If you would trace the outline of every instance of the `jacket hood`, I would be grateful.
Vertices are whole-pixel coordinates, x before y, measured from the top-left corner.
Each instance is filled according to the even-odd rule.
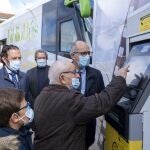
[[[15,135],[9,135],[11,136],[0,137],[0,150],[19,150],[19,143],[20,145],[18,138],[17,140],[17,136]]]

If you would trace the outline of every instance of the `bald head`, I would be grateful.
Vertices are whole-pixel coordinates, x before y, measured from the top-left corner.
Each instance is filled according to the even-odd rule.
[[[75,70],[75,68],[74,64],[70,63],[72,62],[66,61],[57,61],[55,62],[51,65],[51,66],[49,70],[49,74],[48,75],[50,82],[50,84],[61,84],[60,82],[60,78],[59,80],[61,74],[64,72],[67,72]]]
[[[70,55],[72,59],[74,64],[75,64],[76,68],[79,69],[89,65],[90,59],[90,51],[89,47],[86,42],[82,41],[76,41],[72,47],[71,52],[70,50]]]
[[[76,41],[73,45],[70,52],[71,57],[73,53],[82,52],[86,50],[90,51],[89,48],[89,47],[86,42],[82,41]]]

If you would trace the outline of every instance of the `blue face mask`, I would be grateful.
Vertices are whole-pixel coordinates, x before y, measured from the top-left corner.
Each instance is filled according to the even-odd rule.
[[[20,121],[21,119],[24,123],[24,125],[26,125],[32,122],[34,118],[34,113],[33,109],[29,106],[27,106],[27,109],[25,115],[20,118]],[[27,123],[23,118],[26,116],[29,120]]]
[[[20,69],[21,65],[21,60],[11,60],[10,59],[8,68],[13,71],[18,71]]]
[[[90,56],[89,55],[85,55],[85,56],[80,55],[79,57],[79,61],[78,64],[80,67],[84,67],[89,65],[90,61]]]
[[[46,67],[47,63],[47,60],[45,59],[37,59],[37,65],[39,68],[43,68]]]
[[[80,85],[80,83],[79,78],[72,78],[72,83],[71,88],[74,89],[78,89]]]

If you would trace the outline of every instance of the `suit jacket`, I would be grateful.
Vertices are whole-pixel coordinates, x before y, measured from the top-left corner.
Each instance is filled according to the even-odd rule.
[[[85,97],[77,91],[70,90],[64,86],[58,85],[52,85],[45,87],[37,98],[35,102],[34,108],[35,116],[35,136],[34,145],[35,150],[87,150],[85,137],[86,131],[86,125],[89,120],[97,117],[109,111],[114,105],[118,101],[119,101],[123,94],[126,86],[124,78],[120,77],[114,77],[111,82],[100,94],[96,94],[88,97]]]
[[[5,88],[10,87],[15,88],[15,85],[9,77],[9,75],[4,66],[1,70],[0,68],[0,88]],[[20,89],[24,91],[25,91],[25,73],[24,73],[20,71],[19,70],[17,76],[18,74],[19,88]]]
[[[96,93],[100,93],[104,88],[104,83],[102,75],[100,71],[94,68],[87,66],[89,67],[84,68],[86,69],[86,79],[85,92],[84,96],[90,96]],[[96,119],[91,119],[87,124],[86,138],[86,142],[88,147],[92,145],[94,143],[95,139],[96,122]]]
[[[32,108],[34,105],[34,101],[38,95],[39,95],[41,91],[44,87],[49,85],[48,73],[49,67],[50,66],[46,66],[46,68],[43,68],[43,74],[41,79],[39,81],[38,76],[38,69],[40,68],[36,67],[35,67],[27,71],[26,76],[26,90],[27,96],[26,96],[29,101],[30,101]],[[42,89],[38,90],[40,89],[38,88],[39,82],[42,82],[43,86]]]
[[[88,96],[92,95],[96,93],[100,93],[102,89],[103,90],[105,88],[104,85],[104,83],[102,75],[100,71],[94,68],[88,66],[87,68],[86,66],[86,79],[85,94],[83,95]]]

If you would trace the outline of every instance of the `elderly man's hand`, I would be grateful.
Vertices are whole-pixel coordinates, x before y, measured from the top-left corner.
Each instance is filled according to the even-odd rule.
[[[129,73],[129,68],[128,70],[129,66],[122,68],[118,70],[117,76],[123,76],[121,77],[126,78],[127,74],[128,71]]]

